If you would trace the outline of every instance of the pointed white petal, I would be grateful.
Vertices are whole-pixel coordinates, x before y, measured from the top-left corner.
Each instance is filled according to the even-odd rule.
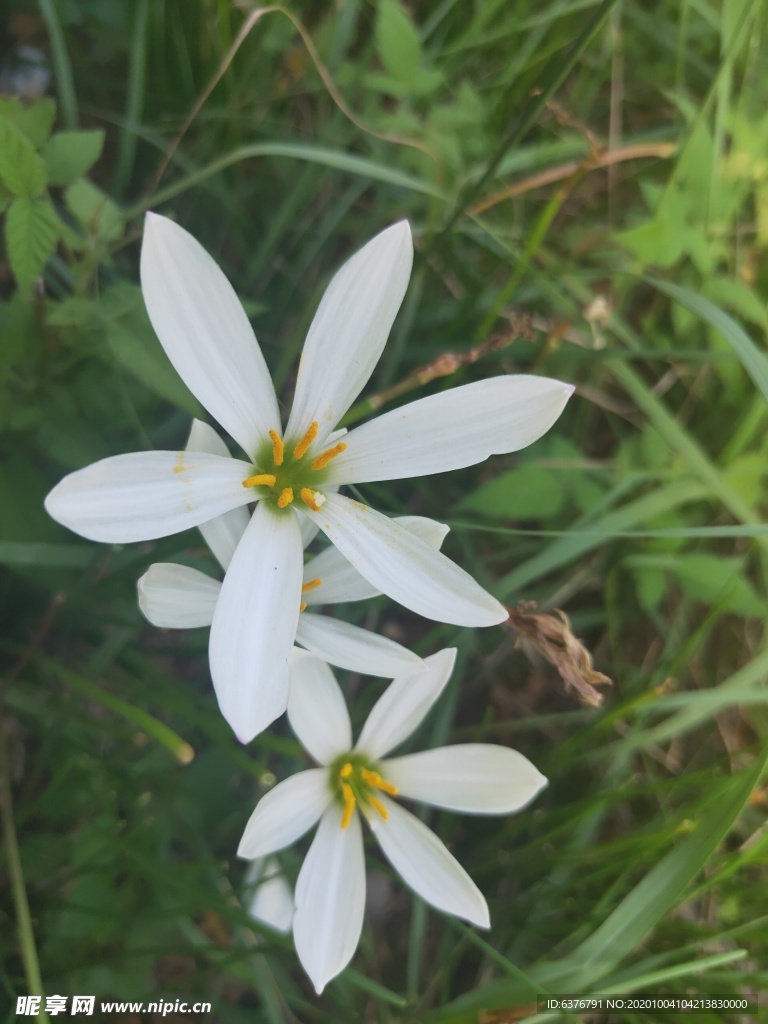
[[[396,786],[401,796],[465,813],[488,814],[505,814],[518,811],[530,802],[547,784],[547,779],[518,751],[497,745],[485,744],[463,744],[430,750],[386,761],[385,778]]]
[[[299,611],[303,553],[298,520],[294,514],[278,514],[261,501],[257,506],[225,577],[213,619],[209,649],[211,673],[221,711],[242,743],[248,742],[285,711],[288,692],[288,657],[294,640]]]
[[[348,449],[332,461],[329,478],[339,484],[388,480],[427,475],[466,467],[483,461],[491,455],[508,453],[526,447],[545,433],[558,418],[574,388],[555,380],[535,376],[512,375],[492,378],[468,384],[419,400],[380,416],[350,431],[345,441]]]
[[[421,658],[395,641],[362,628],[332,617],[305,612],[300,615],[296,638],[297,642],[313,654],[334,666],[367,675],[391,678],[401,673],[418,670],[423,664]]]
[[[425,901],[440,910],[466,920],[481,928],[490,928],[489,912],[485,898],[470,877],[437,836],[417,818],[389,798],[381,796],[389,816],[385,821],[378,814],[372,814],[369,824],[384,854],[409,887]]]
[[[273,386],[251,326],[234,290],[219,267],[198,242],[181,227],[164,217],[149,212],[146,216],[140,268],[142,290],[149,317],[162,345],[182,380],[208,411],[241,446],[251,459],[261,442],[267,440],[269,428],[279,430],[281,422]]]
[[[442,692],[449,679],[455,663],[456,648],[448,648],[424,659],[424,668],[414,673],[409,672],[394,679],[371,710],[355,748],[365,753],[373,760],[378,760],[405,740],[420,724]]]
[[[238,848],[238,856],[247,859],[264,856],[286,847],[298,839],[317,822],[332,799],[332,794],[328,784],[328,772],[324,769],[317,768],[304,771],[290,777],[277,785],[261,798],[249,820]]]
[[[345,700],[333,674],[327,663],[309,652],[294,648],[289,659],[290,681],[290,694],[288,704],[288,716],[291,727],[303,746],[318,763],[327,764],[346,751],[350,750],[352,744],[351,725]]]
[[[250,865],[246,875],[246,885],[249,891],[248,913],[257,922],[266,924],[278,932],[287,933],[291,930],[294,907],[293,890],[286,879],[276,858],[258,858]]]
[[[468,626],[488,626],[507,620],[508,612],[464,570],[394,521],[363,504],[337,494],[328,494],[320,512],[310,514],[340,551],[372,585],[407,608],[433,620]]]
[[[293,929],[296,951],[318,994],[322,992],[326,984],[343,970],[354,954],[361,934],[365,905],[366,885],[362,833],[358,814],[354,813],[347,829],[341,829],[342,810],[332,802],[324,814],[300,872],[296,887]]]
[[[249,519],[249,513],[244,505],[200,525],[199,529],[205,541],[223,568],[227,569],[238,543],[246,529]],[[188,450],[231,458],[231,453],[224,442],[212,427],[202,421],[194,419],[187,444]]]
[[[166,628],[193,628],[210,626],[221,587],[220,582],[193,568],[172,563],[153,563],[137,583],[139,608],[151,624]]]
[[[327,288],[310,328],[301,359],[294,401],[286,433],[287,438],[301,437],[313,420],[319,423],[318,445],[323,443],[367,382],[379,359],[406,290],[411,271],[413,251],[409,225],[403,221],[383,231],[359,251],[338,271]]]
[[[306,563],[304,569],[304,583],[320,578],[322,584],[304,595],[305,601],[309,606],[362,600],[378,596],[381,592],[371,585],[340,552],[337,548],[331,545],[317,556]],[[416,516],[397,517],[394,521],[434,549],[439,550],[450,528],[432,519]]]
[[[252,470],[245,462],[200,453],[159,451],[127,454],[107,458],[68,475],[49,493],[45,501],[47,512],[58,522],[88,539],[110,543],[124,543],[160,538],[198,525],[252,499],[252,493],[241,485]]]

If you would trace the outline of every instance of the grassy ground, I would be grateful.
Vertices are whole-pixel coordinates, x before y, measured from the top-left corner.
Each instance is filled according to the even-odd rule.
[[[49,169],[49,197],[66,227],[38,287],[32,281],[47,252],[11,252],[0,266],[0,413],[3,639],[3,888],[0,982],[13,1021],[17,993],[94,993],[103,998],[211,1000],[220,1022],[397,1022],[504,1024],[533,1013],[536,993],[749,994],[767,988],[765,874],[766,645],[766,457],[768,225],[766,4],[758,0],[430,2],[300,3],[247,20],[251,8],[207,0],[171,6],[141,1],[40,0],[39,5],[12,2],[4,15],[9,39],[42,44],[53,69],[58,129],[105,129],[104,153],[89,171],[85,138],[69,182]],[[238,903],[244,868],[232,855],[258,794],[303,762],[285,723],[242,749],[216,711],[206,666],[207,631],[181,635],[149,628],[136,609],[135,581],[152,561],[177,560],[213,569],[196,533],[126,548],[89,545],[47,520],[41,499],[62,474],[113,452],[181,446],[197,406],[162,360],[135,287],[142,211],[172,214],[218,257],[246,304],[283,396],[288,398],[304,334],[329,275],[357,246],[398,217],[411,219],[417,250],[410,291],[368,395],[421,394],[503,372],[531,371],[575,382],[579,390],[551,434],[524,452],[444,476],[362,489],[379,509],[430,515],[452,525],[445,549],[504,601],[564,609],[612,685],[599,709],[582,704],[532,646],[501,627],[476,631],[429,624],[383,600],[343,612],[424,652],[458,645],[458,671],[421,737],[428,743],[487,738],[519,747],[551,780],[533,809],[507,820],[428,816],[489,898],[494,929],[483,936],[412,899],[371,849],[375,896],[354,965],[315,998],[289,942],[253,924]],[[348,679],[358,724],[380,691],[380,683]],[[459,356],[448,376],[421,385],[412,375],[447,353]],[[667,1020],[672,1015],[624,1010],[613,1021]],[[290,878],[301,864],[299,847],[283,857]],[[713,1009],[698,1020],[745,1019]],[[24,877],[15,869],[14,821]]]

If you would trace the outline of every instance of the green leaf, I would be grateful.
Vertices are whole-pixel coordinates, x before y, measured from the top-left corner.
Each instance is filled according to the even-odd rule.
[[[26,136],[8,119],[0,117],[0,180],[5,184],[12,194],[18,198],[32,199],[38,197],[45,190],[46,180],[45,165]]]
[[[0,564],[16,566],[27,566],[65,568],[82,568],[92,562],[95,556],[93,546],[78,544],[61,544],[41,542],[3,541],[0,545]]]
[[[82,176],[94,165],[101,155],[105,134],[102,129],[90,131],[59,132],[52,137],[43,148],[42,154],[47,166],[49,184],[56,186],[69,185]]]
[[[110,348],[121,365],[153,392],[194,416],[202,415],[201,408],[179,377],[155,337],[149,332],[138,331],[120,321],[107,324],[107,340]]]
[[[11,268],[21,289],[27,289],[32,285],[55,250],[60,234],[60,222],[50,201],[46,199],[17,199],[12,204],[6,217],[6,242]]]
[[[67,188],[65,194],[65,201],[68,208],[84,229],[91,235],[107,243],[119,241],[122,237],[125,229],[124,217],[118,206],[104,193],[89,181],[81,178]]]
[[[0,366],[12,366],[19,362],[34,342],[37,331],[34,303],[17,292],[8,302],[0,302]]]
[[[707,603],[723,612],[729,612],[743,616],[763,618],[768,614],[768,609],[765,602],[742,575],[742,561],[737,558],[722,558],[703,552],[689,552],[672,555],[639,555],[628,558],[625,563],[634,570],[646,570],[665,571],[675,576],[684,590],[693,600]]]
[[[687,288],[660,279],[646,278],[649,283],[687,308],[705,322],[720,332],[734,349],[747,372],[764,397],[768,402],[768,356],[759,349],[738,323],[707,299]]]
[[[5,118],[18,128],[35,148],[39,150],[47,140],[52,130],[56,112],[56,104],[54,100],[48,97],[40,98],[30,105],[23,104],[18,97],[0,95],[0,118]]]
[[[555,473],[545,468],[526,464],[501,475],[482,486],[462,500],[459,506],[460,510],[470,510],[485,517],[509,520],[536,519],[546,519],[556,515],[564,505],[564,493]]]
[[[422,66],[422,52],[419,37],[411,20],[396,0],[380,0],[375,32],[375,41],[377,53],[385,69],[392,77],[406,85],[411,85],[416,79]]]

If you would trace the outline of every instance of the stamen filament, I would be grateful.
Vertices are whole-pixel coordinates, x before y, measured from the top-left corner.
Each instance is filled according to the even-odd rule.
[[[294,501],[294,497],[293,488],[287,487],[282,490],[277,502],[278,507],[282,509]]]
[[[381,801],[376,796],[370,796],[368,800],[370,804],[380,815],[382,819],[387,820],[389,816],[387,809]]]
[[[242,482],[242,486],[246,488],[257,486],[264,486],[273,487],[276,482],[276,477],[272,474],[257,474],[248,478]]]
[[[298,460],[302,458],[317,435],[319,429],[319,425],[317,421],[313,421],[303,437],[295,447],[293,451],[293,459]]]
[[[284,460],[284,443],[276,431],[271,429],[269,433],[273,446],[273,459],[275,466],[281,466]]]
[[[325,501],[324,497],[320,492],[314,491],[311,488],[305,487],[300,489],[300,495],[302,499],[309,508],[315,512],[319,512],[322,505]]]
[[[342,782],[341,786],[344,803],[344,810],[341,824],[341,828],[345,829],[349,826],[356,803],[355,797],[351,787],[348,783]]]
[[[392,796],[398,796],[398,791],[396,787],[382,777],[379,773],[372,770],[362,769],[360,774],[363,781],[367,783],[371,786],[380,790]]]
[[[302,585],[301,592],[305,593],[311,590],[315,589],[322,584],[322,579],[316,578],[306,582]]]
[[[322,453],[311,462],[311,468],[314,470],[320,470],[326,467],[331,460],[346,450],[347,446],[344,442],[339,442],[338,444]]]

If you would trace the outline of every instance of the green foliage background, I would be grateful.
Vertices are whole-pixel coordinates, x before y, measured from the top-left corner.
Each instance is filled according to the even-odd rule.
[[[102,998],[211,1000],[220,1022],[358,1021],[501,1024],[530,1014],[535,993],[753,994],[766,986],[765,826],[766,680],[767,476],[768,86],[764,75],[768,8],[762,0],[545,0],[296,2],[253,19],[235,57],[226,57],[254,8],[217,0],[168,5],[141,0],[13,0],[4,11],[8,42],[40,44],[52,66],[54,99],[0,99],[0,204],[5,252],[0,263],[0,544],[4,660],[2,750],[4,850],[0,926],[0,994],[13,1021],[17,993],[95,993]],[[502,372],[535,372],[575,382],[579,390],[551,434],[523,452],[453,474],[363,489],[379,509],[435,516],[453,526],[445,549],[504,601],[536,600],[541,610],[563,608],[614,685],[599,710],[580,706],[551,668],[502,629],[466,630],[426,623],[383,599],[342,613],[426,652],[457,644],[459,668],[420,742],[490,739],[519,747],[551,780],[545,795],[518,817],[484,820],[432,812],[428,818],[488,896],[494,929],[482,936],[413,900],[371,849],[375,896],[354,964],[316,999],[287,941],[254,924],[240,905],[243,866],[232,857],[247,818],[263,790],[304,763],[284,722],[243,750],[216,711],[206,664],[207,632],[157,632],[139,616],[134,583],[153,560],[214,567],[196,532],[144,545],[104,547],[81,541],[46,518],[42,498],[63,474],[114,452],[181,446],[198,406],[174,374],[148,324],[136,278],[142,212],[149,207],[175,217],[216,256],[242,297],[285,400],[310,318],[333,269],[393,219],[410,218],[417,250],[410,290],[368,394],[386,392],[447,353],[463,356],[490,339],[497,344],[409,397]],[[382,688],[379,681],[346,679],[358,726]],[[300,867],[300,847],[282,858],[292,880]],[[713,1010],[698,1020],[737,1019]]]

